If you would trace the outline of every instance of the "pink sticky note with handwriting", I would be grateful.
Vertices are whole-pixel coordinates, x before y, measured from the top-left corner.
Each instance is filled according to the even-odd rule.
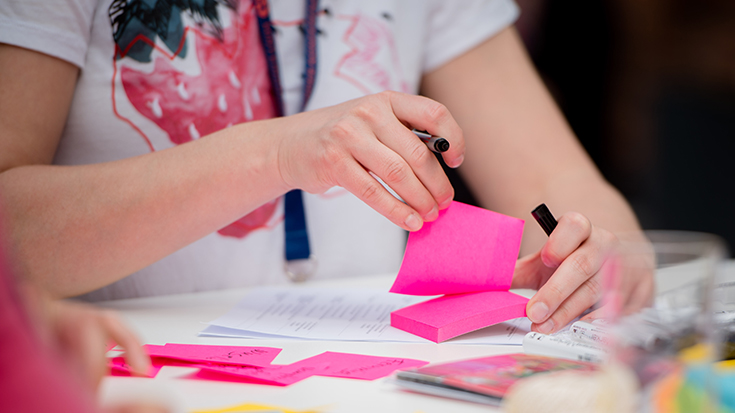
[[[320,363],[312,363],[303,360],[289,365],[272,365],[264,367],[224,364],[214,364],[198,365],[201,369],[200,373],[196,376],[203,379],[218,380],[219,378],[230,379],[235,378],[241,381],[264,384],[282,386],[286,386],[295,383],[324,371],[329,367],[329,363],[324,362]]]
[[[466,333],[511,319],[526,316],[526,305],[529,299],[507,291],[488,291],[484,292],[448,295],[419,303],[391,312],[391,322],[392,326],[438,343]]]
[[[397,277],[390,291],[396,293],[411,295],[428,295],[455,294],[493,290],[508,290],[511,284],[515,263],[519,253],[524,221],[491,211],[457,202],[453,202],[448,208],[440,212],[438,219],[433,222],[425,223],[421,230],[410,233],[404,257]]]
[[[388,376],[397,370],[401,370],[425,365],[429,362],[420,360],[391,357],[384,357],[349,353],[331,352],[326,352],[301,361],[302,365],[321,365],[327,362],[328,368],[316,375],[323,376],[347,378],[366,380],[373,380]]]
[[[144,347],[151,357],[172,359],[195,363],[221,363],[238,365],[265,366],[269,365],[282,350],[278,348],[266,347],[236,346],[220,346],[188,344],[177,344],[169,343],[163,346],[153,345],[145,345]]]
[[[110,369],[110,376],[133,376],[132,372],[129,366],[125,361],[124,357],[115,357],[108,360],[108,365]],[[153,362],[146,376],[151,378],[155,377],[163,366],[164,365]]]

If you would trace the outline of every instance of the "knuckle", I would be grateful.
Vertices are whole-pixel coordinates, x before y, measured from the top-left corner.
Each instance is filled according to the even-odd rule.
[[[329,165],[329,169],[340,176],[347,176],[350,172],[350,158],[340,151],[334,149],[330,149],[327,154],[324,155],[323,160],[325,162]]]
[[[379,198],[380,192],[379,184],[375,183],[369,183],[363,187],[361,191],[360,196],[366,203],[371,204]]]
[[[543,264],[549,268],[557,267],[564,260],[564,256],[560,254],[549,244],[543,247],[541,257]]]
[[[592,227],[591,223],[587,217],[580,213],[576,212],[569,212],[566,217],[570,225],[582,233],[587,234],[591,233],[591,227]]]
[[[329,142],[324,145],[319,157],[322,165],[333,166],[341,167],[344,163],[346,157],[339,145],[333,142]]]
[[[311,189],[315,192],[320,192],[332,186],[338,180],[333,178],[341,176],[348,176],[350,167],[349,157],[342,151],[338,145],[326,145],[319,156],[319,164],[324,166],[315,170],[316,181]]]
[[[602,286],[599,280],[595,278],[590,278],[587,282],[583,283],[582,287],[584,290],[586,296],[589,297],[589,305],[591,305],[598,301],[598,300],[602,295]]]
[[[386,90],[380,92],[375,95],[378,99],[379,100],[386,103],[390,103],[390,102],[397,93],[397,92],[390,90]]]
[[[385,181],[392,183],[399,183],[405,181],[409,175],[408,171],[408,167],[402,161],[389,161],[385,168]]]
[[[586,254],[579,254],[572,259],[571,264],[574,271],[582,275],[587,278],[591,277],[595,272],[595,266],[593,261],[591,257]]]
[[[350,122],[345,119],[340,119],[333,124],[329,129],[328,137],[329,137],[338,141],[344,141],[350,139],[357,134],[357,128]]]
[[[354,107],[352,112],[354,116],[363,121],[370,124],[374,124],[378,122],[381,118],[381,111],[379,107],[371,102],[367,102]]]
[[[444,105],[440,103],[435,101],[431,101],[425,108],[425,116],[430,119],[436,124],[441,124],[445,122],[450,116],[448,109]]]
[[[410,163],[417,168],[422,168],[429,164],[435,157],[425,145],[418,144],[413,146],[409,155]]]
[[[566,295],[559,285],[552,283],[547,283],[545,287],[546,287],[546,295],[552,298],[551,303],[557,303],[561,302]]]

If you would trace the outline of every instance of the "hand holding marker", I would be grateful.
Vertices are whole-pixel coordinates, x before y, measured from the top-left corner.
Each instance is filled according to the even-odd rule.
[[[530,332],[524,337],[523,344],[524,353],[565,358],[575,360],[591,362],[601,362],[605,360],[606,356],[606,349],[597,343],[591,343],[587,341],[582,341],[574,340],[569,333],[564,334],[548,335],[535,332]],[[552,214],[546,205],[542,203],[531,212],[532,215],[548,236],[550,235],[557,225],[557,221]]]
[[[443,153],[450,149],[450,143],[444,138],[432,135],[424,131],[420,131],[416,129],[412,129],[412,132],[427,145],[430,150],[436,153]],[[391,188],[380,178],[371,171],[368,171],[370,175],[374,178],[392,195],[400,201],[405,203],[405,201]]]

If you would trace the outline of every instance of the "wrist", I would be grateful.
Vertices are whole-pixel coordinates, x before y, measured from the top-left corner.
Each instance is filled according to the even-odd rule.
[[[266,192],[272,193],[274,199],[296,188],[288,178],[288,174],[284,174],[283,147],[284,134],[281,130],[283,126],[283,117],[265,120],[255,121],[237,125],[241,129],[237,131],[237,136],[242,138],[241,146],[244,155],[248,160],[248,164],[252,165],[253,169],[248,169],[245,173],[248,179],[259,180],[267,186]]]

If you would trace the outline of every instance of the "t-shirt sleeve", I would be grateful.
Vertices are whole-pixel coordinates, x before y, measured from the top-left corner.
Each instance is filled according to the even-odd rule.
[[[428,16],[428,30],[423,68],[424,73],[429,72],[448,62],[471,49],[515,22],[519,14],[519,9],[513,0],[439,0],[433,4]]]
[[[0,5],[0,42],[40,52],[69,62],[83,69],[90,37],[92,20],[97,0],[1,0]]]

